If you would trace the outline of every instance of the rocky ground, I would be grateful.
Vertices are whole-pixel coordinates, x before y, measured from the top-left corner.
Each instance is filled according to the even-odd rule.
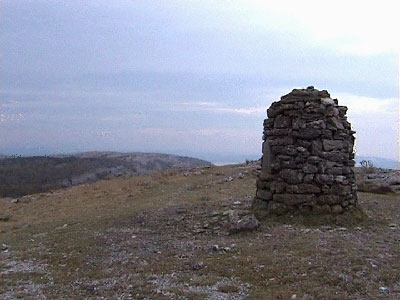
[[[1,251],[0,298],[7,299],[321,299],[399,299],[399,253],[400,215],[398,194],[383,194],[359,193],[359,199],[363,212],[356,216],[341,216],[316,220],[297,216],[266,219],[259,224],[251,214],[250,205],[255,192],[256,164],[209,167],[159,173],[151,175],[100,181],[51,192],[0,201]]]
[[[396,193],[400,193],[400,170],[394,170],[384,169],[372,167],[360,167],[355,169],[358,188],[360,191],[378,193],[388,193],[392,192]]]

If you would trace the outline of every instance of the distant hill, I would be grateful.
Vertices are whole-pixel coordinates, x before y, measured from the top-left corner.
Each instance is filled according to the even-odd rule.
[[[211,163],[203,160],[187,157],[155,153],[130,153],[108,152],[99,152],[95,151],[68,155],[44,156],[20,157],[3,157],[0,161],[0,197],[17,197],[29,194],[47,191],[53,189],[62,188],[103,179],[119,177],[126,177],[147,174],[156,171],[180,168],[186,168],[201,167],[211,165]]]
[[[387,169],[398,169],[398,162],[394,160],[376,157],[362,156],[356,156],[356,163],[358,166],[360,162],[364,160],[369,161],[371,161],[375,167]]]

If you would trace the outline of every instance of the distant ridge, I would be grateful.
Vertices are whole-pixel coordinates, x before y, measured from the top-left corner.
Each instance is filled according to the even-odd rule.
[[[377,157],[363,156],[357,156],[356,154],[356,165],[359,166],[360,162],[364,160],[369,161],[371,161],[375,167],[387,169],[398,169],[399,166],[397,161],[395,160]]]
[[[49,190],[67,187],[100,180],[118,177],[127,177],[152,173],[158,171],[175,169],[180,168],[191,168],[208,166],[213,164],[207,161],[189,157],[179,156],[169,154],[153,153],[141,153],[137,152],[131,153],[110,152],[102,151],[93,151],[81,153],[46,156],[19,157],[17,156],[3,157],[0,161],[0,197],[17,197],[29,194],[49,191]]]

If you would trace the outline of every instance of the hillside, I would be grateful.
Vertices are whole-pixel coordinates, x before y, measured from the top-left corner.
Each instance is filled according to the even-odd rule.
[[[118,177],[126,177],[145,174],[156,171],[180,168],[188,168],[211,165],[209,162],[193,158],[165,154],[151,153],[130,153],[108,152],[86,152],[73,155],[43,156],[6,158],[0,159],[0,197],[16,197],[39,192],[45,192],[54,189],[67,187],[79,184]]]
[[[251,219],[250,205],[255,192],[257,165],[216,166],[161,172],[148,175],[99,181],[56,191],[26,196],[11,200],[0,200],[1,224],[0,298],[7,299],[256,299],[264,300],[289,299],[315,300],[320,299],[398,299],[400,289],[398,244],[400,232],[398,194],[382,194],[358,193],[362,211],[353,215],[314,219],[297,216],[265,219],[257,230],[237,233],[234,229]]]

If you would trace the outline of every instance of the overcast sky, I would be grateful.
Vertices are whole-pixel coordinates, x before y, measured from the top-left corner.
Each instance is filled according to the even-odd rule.
[[[294,88],[312,85],[320,89],[327,89],[341,104],[349,107],[348,117],[357,133],[357,154],[396,159],[398,146],[399,82],[398,73],[399,23],[397,1],[375,1],[374,5],[361,1],[154,1],[47,1],[1,0],[0,9],[0,154],[44,154],[99,150],[168,152],[201,156],[205,153],[261,155],[262,123],[269,105]]]

